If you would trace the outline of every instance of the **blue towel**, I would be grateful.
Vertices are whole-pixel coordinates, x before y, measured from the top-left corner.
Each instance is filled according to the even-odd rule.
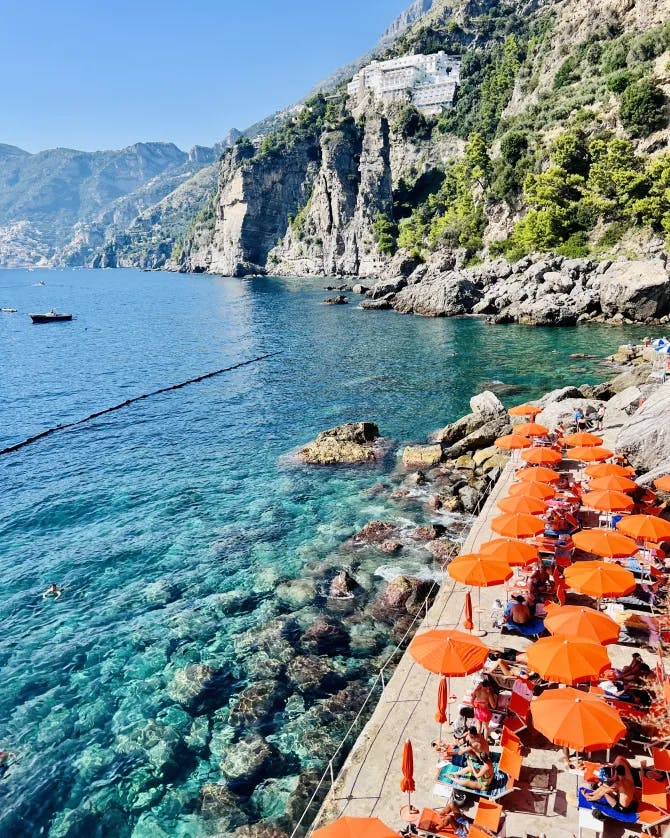
[[[579,790],[578,807],[584,809],[595,809],[601,812],[606,816],[623,823],[636,823],[638,819],[637,811],[629,813],[623,813],[613,808],[603,801],[591,802],[586,799],[583,793],[585,789],[581,788]]]

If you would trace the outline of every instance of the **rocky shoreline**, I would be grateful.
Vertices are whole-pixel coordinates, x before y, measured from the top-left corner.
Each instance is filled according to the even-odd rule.
[[[280,610],[267,622],[236,637],[235,647],[251,683],[230,699],[225,724],[216,724],[208,742],[201,746],[221,753],[221,780],[201,786],[200,811],[215,829],[242,838],[286,838],[304,811],[331,755],[335,752],[365,700],[376,671],[391,658],[390,675],[426,608],[435,596],[445,562],[458,552],[470,522],[509,458],[492,444],[496,437],[511,430],[512,421],[498,397],[487,391],[472,398],[470,413],[438,431],[425,444],[405,446],[394,470],[368,489],[370,499],[385,499],[399,511],[392,519],[373,519],[342,543],[338,558],[309,568],[301,579],[278,580],[274,590]],[[670,385],[659,386],[650,362],[650,350],[625,345],[611,359],[614,376],[603,384],[561,388],[546,394],[537,402],[543,411],[538,420],[548,424],[570,420],[577,404],[589,414],[604,403],[607,425],[621,427],[617,444],[647,481],[670,468],[670,431],[665,420],[670,403]],[[298,453],[305,467],[342,464],[364,467],[389,454],[374,423],[353,423],[326,431]],[[190,666],[175,676],[170,693],[188,712],[202,712],[218,689],[223,674],[202,666]],[[373,698],[340,754],[341,761],[374,707]],[[399,565],[416,567],[416,572],[398,572]],[[245,608],[232,597],[228,609]],[[271,804],[274,795],[283,802],[279,810]],[[309,816],[317,814],[318,794]],[[375,576],[387,580],[381,587]]]
[[[528,325],[568,326],[591,322],[613,324],[667,324],[670,319],[670,281],[664,253],[657,257],[634,261],[622,260],[597,262],[589,259],[567,259],[560,256],[548,256],[535,261],[527,257],[514,264],[501,260],[471,267],[460,267],[454,257],[436,256],[427,262],[419,262],[407,256],[398,256],[389,266],[383,278],[370,287],[358,285],[339,286],[338,290],[345,290],[366,295],[360,307],[366,310],[392,309],[400,313],[436,317],[467,315],[485,315],[492,323],[518,323]]]

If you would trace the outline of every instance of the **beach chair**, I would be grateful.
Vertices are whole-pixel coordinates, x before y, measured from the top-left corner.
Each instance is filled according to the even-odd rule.
[[[433,809],[429,808],[424,808],[421,813],[418,822],[415,824],[418,834],[427,838],[456,838],[456,833],[452,830],[439,829],[438,825],[441,821],[441,815]]]
[[[518,736],[518,734],[527,728],[532,694],[528,696],[513,691],[507,710],[508,715],[503,725],[512,733]]]
[[[596,804],[590,802],[583,795],[583,789],[579,789],[578,800],[578,809],[583,810],[596,810],[601,816],[626,825],[639,825],[642,831],[651,834],[653,830],[670,820],[670,813],[642,799],[636,812],[625,814],[618,811],[600,801]]]
[[[479,831],[485,831],[485,834],[499,836],[499,838],[504,838],[505,832],[505,823],[504,810],[501,805],[489,800],[483,799],[479,799],[477,808],[474,820],[471,829],[475,828]]]

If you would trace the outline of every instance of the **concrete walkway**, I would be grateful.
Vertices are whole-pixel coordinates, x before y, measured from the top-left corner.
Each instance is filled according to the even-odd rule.
[[[434,720],[439,677],[426,671],[406,651],[371,718],[359,737],[325,801],[315,825],[323,825],[340,816],[378,817],[390,826],[398,829],[406,826],[399,814],[408,797],[399,791],[403,743],[408,737],[413,743],[416,790],[411,799],[417,807],[444,805],[444,799],[433,795],[438,757],[429,744],[439,736],[439,726]],[[525,757],[518,790],[502,800],[507,812],[507,836],[546,836],[550,838],[564,838],[578,833],[576,798],[577,778],[558,766],[561,751],[540,736],[531,732],[521,738],[532,748],[529,756]],[[434,627],[459,628],[462,619],[466,587],[447,578],[418,633]],[[490,530],[491,519],[500,513],[495,503],[506,495],[519,461],[515,458],[505,469],[473,526],[463,547],[462,553],[475,552],[482,543],[498,536]],[[504,587],[481,588],[482,626],[488,633],[482,640],[492,647],[508,646],[524,650],[531,643],[524,638],[501,634],[492,626],[491,615],[496,599],[506,600]],[[609,646],[608,651],[615,667],[628,663],[633,650],[629,647]],[[451,679],[451,691],[460,698],[469,683],[469,679]],[[654,665],[653,655],[641,651],[647,662]],[[473,595],[473,605],[477,605],[477,591]],[[445,725],[443,735],[449,735],[449,729]]]

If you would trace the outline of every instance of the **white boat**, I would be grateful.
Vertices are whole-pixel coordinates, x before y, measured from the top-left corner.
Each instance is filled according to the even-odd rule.
[[[0,307],[0,312],[7,313],[16,313],[18,309],[14,308],[5,307],[1,308]]]

